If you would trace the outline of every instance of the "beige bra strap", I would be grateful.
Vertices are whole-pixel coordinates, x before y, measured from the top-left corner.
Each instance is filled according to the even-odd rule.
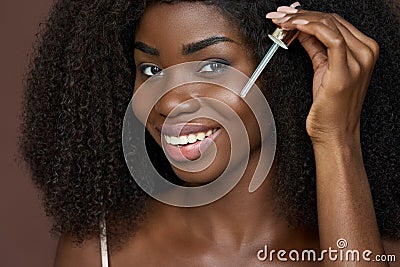
[[[109,266],[108,257],[107,237],[107,236],[105,215],[103,215],[101,220],[100,223],[100,241],[101,251],[102,267],[107,267]]]

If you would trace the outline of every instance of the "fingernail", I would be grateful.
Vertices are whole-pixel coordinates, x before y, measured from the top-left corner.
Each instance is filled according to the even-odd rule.
[[[286,13],[276,12],[271,12],[267,14],[266,13],[266,18],[271,19],[277,19],[282,18],[286,16]]]
[[[299,25],[305,25],[309,23],[309,21],[304,19],[296,19],[292,21],[292,24]]]
[[[286,17],[280,19],[276,21],[278,24],[281,24],[286,22],[292,18],[290,16],[286,16]]]
[[[295,8],[299,6],[300,6],[302,5],[298,2],[295,2],[289,6],[292,8]]]
[[[279,7],[278,7],[277,11],[280,12],[291,14],[297,13],[298,11],[297,9],[287,6],[281,6]]]

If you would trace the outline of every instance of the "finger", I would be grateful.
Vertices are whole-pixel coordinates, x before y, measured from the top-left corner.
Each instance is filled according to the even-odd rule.
[[[328,69],[341,73],[348,70],[348,51],[345,39],[338,29],[336,27],[328,26],[323,23],[319,22],[309,22],[306,24],[297,24],[293,23],[299,31],[315,37],[317,39],[325,46],[327,50],[328,62]],[[296,20],[292,21],[296,23]],[[304,23],[302,20],[300,23]],[[307,42],[306,45],[310,45]]]
[[[351,30],[344,25],[338,20],[339,16],[335,14],[319,14],[323,16],[319,18],[319,22],[324,24],[331,28],[339,31],[343,37],[345,41],[347,48],[347,61],[349,65],[349,69],[355,74],[358,75],[362,72],[370,72],[373,68],[376,61],[374,54],[369,46],[364,42],[368,39],[357,30],[352,32]],[[314,18],[317,13],[313,13],[312,15]],[[353,32],[358,35],[356,37]],[[346,25],[352,25],[347,23]],[[358,39],[362,37],[362,40]]]
[[[367,44],[366,44],[356,36],[344,25],[337,19],[338,15],[332,14],[328,14],[317,12],[301,12],[296,16],[286,22],[295,24],[304,21],[308,21],[321,23],[325,25],[335,31],[339,32],[343,36],[346,47],[348,49],[347,54],[347,60],[349,64],[354,65],[355,70],[361,66],[354,64],[355,63],[359,63],[363,66],[371,66],[371,62],[374,63],[374,55],[371,51]],[[360,31],[356,31],[360,35]]]
[[[286,29],[297,29],[308,35],[305,35],[299,36],[299,40],[302,44],[312,59],[318,59],[317,61],[313,61],[313,66],[315,70],[321,62],[326,54],[328,58],[333,57],[328,66],[328,68],[333,69],[335,65],[339,70],[347,67],[347,53],[345,40],[335,24],[328,20],[321,22],[321,20],[325,15],[324,13],[305,10],[299,10],[298,12],[282,16],[282,12],[272,12],[266,15],[275,23]],[[313,38],[306,36],[309,35],[315,37]],[[336,63],[334,66],[332,60]]]
[[[337,27],[344,37],[350,52],[348,54],[348,62],[350,66],[352,73],[358,76],[362,73],[368,73],[372,71],[374,64],[375,66],[376,59],[372,51],[369,46],[355,36],[353,34],[350,30],[338,21],[332,15],[332,17],[337,23]]]
[[[280,7],[277,12],[271,12],[266,15],[266,18],[268,18],[272,20],[272,22],[287,29],[291,30],[296,29],[296,26],[289,23],[284,23],[290,21],[288,20],[301,19],[305,19],[309,21],[318,21],[318,18],[324,13],[316,12],[317,11],[302,10],[292,9],[296,11],[295,13],[287,11],[286,11],[285,7]]]
[[[311,59],[314,71],[318,69],[318,67],[322,64],[326,64],[326,63],[328,59],[327,50],[325,46],[317,39],[313,36],[308,34],[302,33],[301,32],[297,38],[304,48],[308,54]]]
[[[347,48],[347,61],[349,65],[351,70],[355,70],[357,74],[364,63],[362,59],[364,56],[364,52],[370,52],[368,47],[360,40],[355,36],[342,24],[337,20],[333,14],[323,14],[321,19],[318,21],[330,27],[337,29],[343,37]]]
[[[336,19],[345,27],[357,38],[364,43],[371,49],[377,59],[378,55],[379,57],[379,46],[377,42],[360,31],[353,25],[347,21],[337,14],[332,14],[335,18]]]
[[[347,44],[352,52],[352,54],[357,54],[356,58],[357,58],[365,65],[371,62],[375,63],[379,55],[379,46],[375,41],[362,33],[358,29],[338,15],[336,14],[328,14],[314,11],[300,10],[294,13],[290,12],[284,13],[286,9],[283,8],[277,9],[281,12],[271,12],[274,13],[280,13],[279,17],[273,17],[272,22],[288,29],[295,29],[295,25],[289,25],[294,21],[302,21],[300,22],[308,21],[321,22],[330,27],[338,29],[343,35]]]

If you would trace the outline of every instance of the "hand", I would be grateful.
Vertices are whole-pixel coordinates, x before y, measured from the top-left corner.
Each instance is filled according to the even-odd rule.
[[[379,54],[379,48],[376,42],[359,31],[352,25],[336,14],[329,14],[311,11],[299,10],[289,7],[280,7],[277,12],[268,13],[266,18],[271,18],[274,23],[288,29],[298,29],[300,33],[298,39],[311,58],[314,70],[313,89],[313,103],[307,118],[306,125],[307,131],[313,143],[347,144],[354,142],[360,142],[360,114],[373,69]]]

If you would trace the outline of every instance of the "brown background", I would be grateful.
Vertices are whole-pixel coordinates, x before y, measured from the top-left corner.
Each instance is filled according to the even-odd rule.
[[[22,92],[23,76],[26,70],[28,61],[28,55],[32,50],[32,46],[39,23],[44,21],[52,4],[52,0],[0,0],[0,113],[0,167],[0,267],[21,267],[25,266],[40,267],[52,266],[56,244],[56,239],[51,237],[49,231],[51,222],[44,215],[39,198],[38,192],[32,184],[26,168],[18,157],[17,144],[21,96]]]

